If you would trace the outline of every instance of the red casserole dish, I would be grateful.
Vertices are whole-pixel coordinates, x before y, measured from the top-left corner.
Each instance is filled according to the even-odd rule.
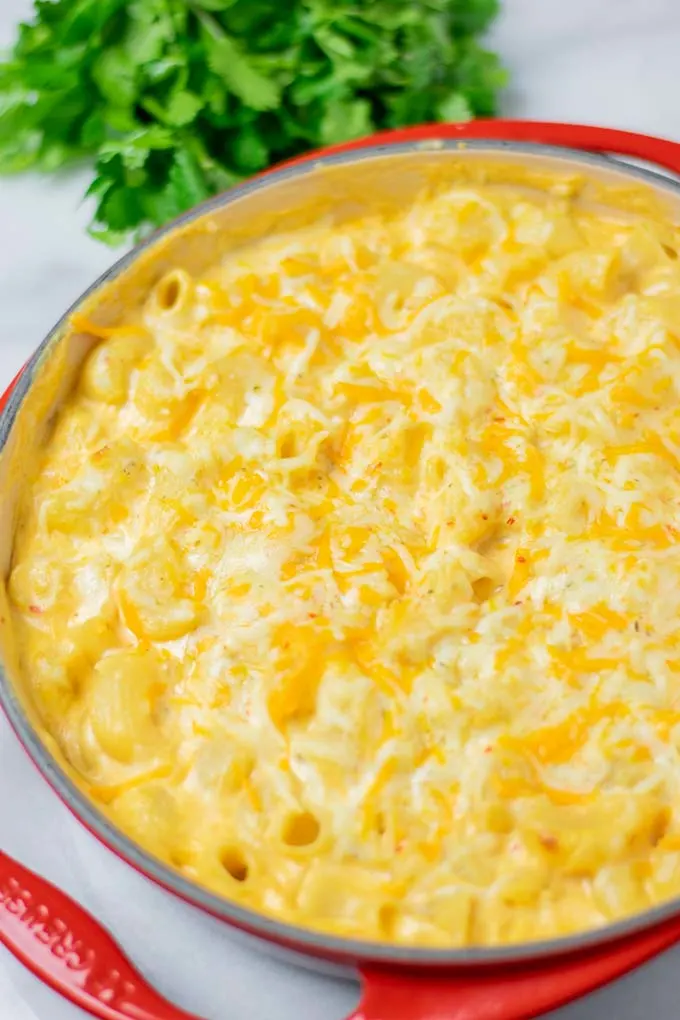
[[[356,969],[365,987],[362,1002],[350,1020],[519,1020],[539,1016],[624,974],[680,940],[680,901],[676,900],[600,930],[563,938],[497,948],[433,949],[364,942],[320,934],[274,920],[234,904],[190,882],[142,850],[110,822],[69,777],[42,740],[5,670],[0,674],[0,701],[23,747],[67,807],[104,844],[134,868],[190,904],[267,943]],[[195,210],[126,256],[75,305],[80,309],[106,290],[115,303],[126,295],[119,282],[133,265],[139,274],[138,285],[163,243],[209,216],[223,216],[228,224],[252,206],[270,220],[284,209],[296,187],[324,188],[324,176],[317,169],[349,170],[383,160],[396,167],[471,155],[510,158],[536,167],[559,166],[628,184],[644,184],[662,194],[666,201],[680,205],[680,181],[635,168],[625,168],[594,152],[630,156],[662,167],[680,177],[680,144],[626,132],[581,126],[505,121],[482,121],[469,124],[423,126],[382,134],[301,158],[243,185]],[[185,1015],[150,995],[131,970],[128,974],[115,945],[94,923],[49,885],[0,854],[0,938],[38,975],[98,1017],[176,1020]],[[72,308],[51,334],[0,403],[0,446],[7,456],[18,431],[24,401],[42,375],[44,353],[63,338]],[[207,231],[191,234],[199,244],[209,244]],[[276,207],[278,193],[284,195],[284,205]]]

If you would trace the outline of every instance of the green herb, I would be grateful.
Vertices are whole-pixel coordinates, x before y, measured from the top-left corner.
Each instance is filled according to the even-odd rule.
[[[379,128],[492,114],[506,75],[496,57],[482,48],[476,40],[496,14],[498,0],[34,0],[34,21],[20,26],[13,51],[0,66],[0,172],[17,172],[33,167],[49,172],[77,160],[95,157],[96,176],[89,190],[98,203],[92,233],[111,243],[170,219],[210,195],[271,164],[309,149],[359,137]]]

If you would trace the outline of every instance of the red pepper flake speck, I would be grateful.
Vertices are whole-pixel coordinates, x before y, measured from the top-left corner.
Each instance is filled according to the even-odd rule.
[[[558,849],[559,845],[558,841],[556,837],[552,835],[541,835],[539,838],[540,843],[549,851],[554,851]]]
[[[43,610],[40,606],[31,604],[28,608],[31,613],[38,615],[42,614]]]
[[[521,563],[525,563],[527,562],[526,557],[522,556],[517,556],[516,558],[516,562]]]
[[[516,518],[511,516],[507,520],[507,525],[511,526],[515,524],[516,522]]]

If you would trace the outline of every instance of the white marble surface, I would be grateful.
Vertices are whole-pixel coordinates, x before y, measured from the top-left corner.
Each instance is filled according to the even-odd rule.
[[[224,928],[171,899],[116,860],[76,824],[34,771],[0,718],[0,845],[72,892],[108,924],[133,957],[164,992],[186,1007],[218,1020],[339,1020],[350,1011],[357,997],[356,987],[274,962],[229,940]],[[512,70],[513,82],[504,102],[507,115],[597,123],[680,138],[680,0],[504,0],[504,12],[492,38]],[[3,389],[60,314],[113,259],[113,254],[83,233],[89,211],[80,203],[87,175],[80,173],[48,180],[29,177],[0,181],[0,384]],[[680,986],[680,953],[672,953],[622,982],[554,1015],[554,1020],[596,1020],[607,1015],[622,1020],[676,1017]],[[83,1014],[57,999],[0,949],[0,1016],[5,1020],[75,1020]],[[9,41],[15,21],[29,9],[29,0],[0,0],[0,46]]]

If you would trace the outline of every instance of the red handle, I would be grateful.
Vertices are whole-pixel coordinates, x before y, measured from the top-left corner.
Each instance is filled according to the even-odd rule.
[[[557,959],[503,968],[468,969],[455,976],[429,977],[419,973],[401,974],[397,971],[372,968],[363,969],[364,995],[358,1009],[348,1020],[531,1020],[591,992],[631,971],[680,941],[680,918],[675,918],[651,930],[596,949]]]
[[[0,941],[41,980],[75,1004],[101,1020],[200,1020],[168,1002],[155,992],[132,965],[112,938],[89,913],[73,900],[54,886],[0,851]]]
[[[285,165],[317,159],[330,153],[346,151],[382,143],[396,143],[430,139],[491,140],[529,142],[635,157],[658,165],[680,175],[680,144],[669,140],[638,133],[586,125],[502,119],[483,119],[463,123],[431,124],[380,132],[369,137],[344,143],[298,157]]]

